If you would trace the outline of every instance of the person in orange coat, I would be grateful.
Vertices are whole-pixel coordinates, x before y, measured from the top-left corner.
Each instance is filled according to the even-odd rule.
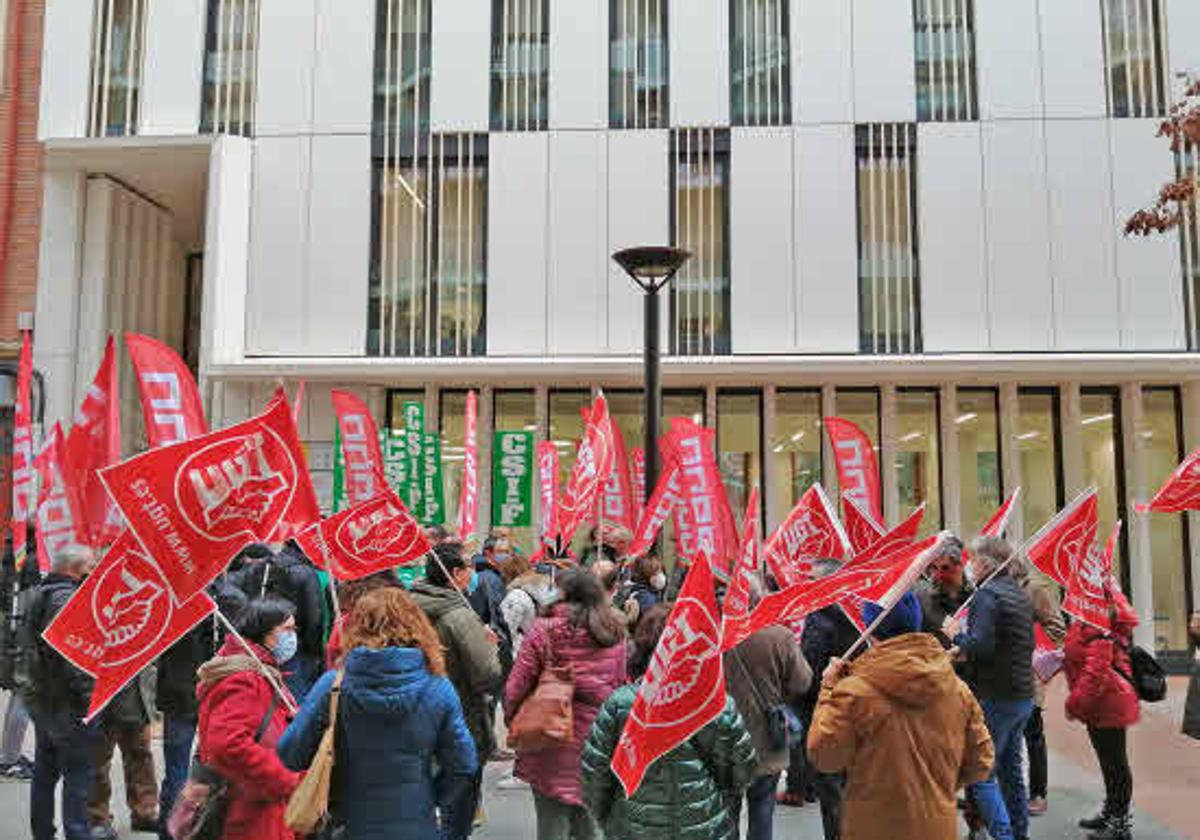
[[[875,631],[873,647],[851,664],[835,657],[826,668],[807,741],[810,760],[823,773],[847,773],[840,835],[849,840],[893,840],[918,837],[924,840],[958,840],[956,792],[967,785],[987,778],[994,761],[994,749],[981,708],[968,687],[956,676],[949,657],[935,636],[919,632],[922,622],[920,603],[908,592]],[[872,625],[882,608],[868,602],[862,616]]]

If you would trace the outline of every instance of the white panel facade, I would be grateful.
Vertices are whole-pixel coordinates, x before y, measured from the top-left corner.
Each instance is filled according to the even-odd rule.
[[[571,0],[570,3],[550,3],[549,86],[549,128],[604,128],[608,126],[609,72],[609,39],[608,0]]]
[[[856,172],[854,128],[851,124],[795,128],[796,283],[798,352],[855,353],[858,348],[857,218],[857,194],[854,188]]]
[[[734,353],[790,352],[795,342],[795,288],[792,271],[793,249],[793,135],[790,129],[735,129],[731,133],[731,177],[730,190],[731,319],[731,340]]]
[[[432,68],[430,114],[432,129],[439,131],[485,131],[489,124],[489,89],[491,22],[491,3],[487,0],[436,0],[432,5]]]
[[[851,0],[853,11],[853,51],[855,119],[859,122],[893,122],[914,121],[916,117],[913,8],[911,3],[892,0]]]
[[[547,235],[548,137],[546,132],[493,134],[489,141],[487,331],[488,355],[525,355],[545,353],[547,348]]]
[[[1186,349],[1181,266],[1179,243],[1176,235],[1147,237],[1117,236],[1115,242],[1120,294],[1122,349]],[[1119,232],[1130,215],[1148,204],[1162,184],[1173,178],[1173,159],[1163,139],[1155,137],[1159,121],[1151,119],[1120,119],[1111,123],[1115,219],[1112,228]]]
[[[260,0],[255,113],[255,130],[257,137],[310,133],[313,117],[313,70],[315,62],[315,24],[317,0]]]
[[[917,199],[920,252],[920,291],[924,350],[930,352],[987,351],[990,343],[987,307],[989,283],[985,242],[983,180],[980,126],[976,123],[921,123],[918,132]]]
[[[548,343],[551,354],[595,354],[604,352],[607,338],[608,254],[608,150],[605,134],[600,132],[551,132],[549,137],[548,294]]]
[[[372,125],[376,0],[318,0],[315,43],[319,45],[314,57],[313,133],[369,133]]]
[[[695,126],[728,125],[730,116],[729,73],[729,0],[669,0],[670,122],[671,126]]]
[[[1046,118],[1100,117],[1106,115],[1106,89],[1101,16],[1101,4],[1095,0],[1054,0],[1040,3],[1042,42],[1043,91]]]
[[[975,38],[977,62],[977,86],[980,118],[985,121],[1003,119],[1030,119],[1040,117],[1042,112],[1042,78],[1038,0],[975,0]]]
[[[640,245],[670,244],[669,135],[667,131],[612,131],[607,138],[609,153],[608,178],[608,253]],[[633,282],[615,263],[608,261],[608,292],[607,347],[611,353],[639,353],[643,345],[642,295]],[[661,307],[665,312],[669,307],[664,291]],[[667,331],[663,329],[664,344]]]
[[[327,356],[356,356],[365,353],[366,340],[369,266],[371,242],[371,174],[370,137],[366,135],[314,137],[312,141],[309,226],[307,240],[307,274],[305,278],[305,322],[304,345],[308,353]]]
[[[1200,77],[1200,4],[1190,0],[1165,0],[1170,66],[1170,75],[1177,97],[1184,87],[1184,81],[1178,74],[1187,74]]]
[[[255,141],[251,219],[250,261],[246,297],[246,355],[301,355],[304,348],[304,286],[306,276],[311,140],[306,137],[259,138]]]
[[[86,136],[89,110],[93,0],[55,0],[46,4],[43,24],[44,40],[39,118],[39,139]]]
[[[1120,294],[1116,278],[1115,239],[1117,232],[1114,222],[1109,151],[1109,122],[1104,120],[1076,120],[1046,123],[1047,169],[1049,181],[1052,259],[1055,299],[1056,349],[1064,350],[1115,350],[1121,347],[1119,326]]]
[[[145,52],[141,87],[139,93],[139,133],[143,135],[182,135],[195,134],[199,126],[207,13],[207,0],[175,0],[170,3],[150,3],[147,10]]]
[[[982,124],[986,233],[991,347],[997,351],[1044,351],[1054,348],[1054,311],[1045,152],[1042,123],[1032,121],[1007,121]]]
[[[803,2],[790,4],[793,121],[800,124],[810,124],[834,122],[852,122],[854,118],[853,9],[851,2]]]

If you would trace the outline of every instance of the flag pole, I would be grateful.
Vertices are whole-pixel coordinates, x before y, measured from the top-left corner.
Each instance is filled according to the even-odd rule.
[[[268,681],[279,695],[291,713],[295,714],[298,709],[290,693],[282,683],[277,673],[263,663],[251,645],[239,632],[219,608],[215,612],[216,617],[226,628],[228,632],[247,652],[258,666],[258,670]]]

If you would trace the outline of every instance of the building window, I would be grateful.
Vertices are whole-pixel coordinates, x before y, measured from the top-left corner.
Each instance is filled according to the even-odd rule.
[[[259,0],[209,0],[201,123],[201,133],[219,133],[253,136],[259,9]]]
[[[913,0],[914,8],[917,107],[918,121],[971,121],[977,119],[973,7],[972,0]]]
[[[976,535],[1001,504],[1003,493],[999,439],[999,396],[997,388],[958,388],[955,426],[958,447],[960,500],[960,527],[963,534]]]
[[[916,127],[909,124],[866,124],[857,127],[858,246],[860,343],[860,352],[876,354],[920,353],[922,349],[920,315],[918,243],[916,224]]]
[[[148,0],[95,0],[91,67],[89,137],[127,136],[137,134],[139,94],[144,49],[145,21],[148,10]]]
[[[795,505],[810,486],[822,480],[822,433],[821,392],[817,390],[804,390],[788,391],[780,390],[775,394],[774,433],[771,443],[770,456],[775,463],[774,478],[778,498],[786,500],[788,507]]]
[[[739,522],[746,507],[752,488],[758,487],[761,495],[763,425],[762,420],[762,396],[759,390],[722,390],[717,393],[717,460],[731,508]]]
[[[921,528],[923,534],[932,533],[940,529],[942,522],[940,448],[940,396],[937,389],[925,388],[900,388],[896,395],[896,448],[894,468],[896,472],[900,518],[906,517],[922,505],[926,505]]]
[[[1161,0],[1100,0],[1106,67],[1106,90],[1110,116],[1139,118],[1164,116],[1167,82],[1164,71]]]
[[[731,38],[731,110],[733,125],[785,125],[790,122],[791,98],[790,82],[789,13],[787,0],[730,0]]]
[[[1056,388],[1019,389],[1018,395],[1017,424],[1015,438],[1020,468],[1022,494],[1020,499],[1025,538],[1029,537],[1053,518],[1065,502],[1063,491],[1063,467],[1061,457],[1061,430],[1059,394]]]
[[[431,11],[430,0],[378,0],[374,78],[373,121],[376,156],[387,154],[389,158],[398,158],[403,154],[412,155],[429,129],[431,48],[430,33]]]
[[[693,254],[671,283],[671,319],[670,352],[674,355],[717,355],[730,353],[730,283],[728,235],[729,130],[710,128],[675,129],[671,134],[672,176],[671,205],[672,244]]]
[[[668,74],[667,34],[668,0],[610,0],[610,127],[624,129],[664,128],[668,121]]]
[[[545,130],[547,126],[548,92],[549,0],[492,0],[491,126],[492,131],[520,131]]]
[[[486,353],[486,278],[487,136],[472,134],[432,134],[418,143],[418,154],[376,158],[375,173],[377,188],[374,225],[374,263],[371,277],[368,342],[372,355],[397,356],[474,356]]]
[[[1192,585],[1188,547],[1187,518],[1183,515],[1157,515],[1149,516],[1154,602],[1155,643],[1158,650],[1186,651],[1188,647],[1187,626]],[[1146,465],[1146,492],[1152,494],[1173,472],[1185,455],[1182,443],[1182,420],[1180,391],[1178,387],[1143,388],[1141,424],[1138,433]]]
[[[836,416],[854,423],[862,429],[872,443],[878,468],[883,469],[880,449],[881,431],[881,396],[878,388],[839,388],[836,392]],[[830,479],[831,488],[835,491],[830,493],[831,499],[841,494],[835,470]]]
[[[1187,320],[1188,346],[1191,350],[1200,349],[1200,213],[1195,202],[1184,202],[1181,206],[1181,212],[1179,228],[1185,310]],[[1200,184],[1200,151],[1190,143],[1185,145],[1177,155],[1176,168],[1178,179]]]
[[[1084,483],[1097,488],[1099,530],[1096,541],[1102,546],[1118,520],[1130,523],[1125,513],[1125,475],[1123,451],[1123,433],[1120,410],[1120,394],[1117,388],[1082,388],[1080,401],[1084,464]],[[1114,560],[1114,572],[1121,581],[1125,592],[1130,592],[1128,568],[1123,558],[1127,557],[1128,533],[1123,528]]]

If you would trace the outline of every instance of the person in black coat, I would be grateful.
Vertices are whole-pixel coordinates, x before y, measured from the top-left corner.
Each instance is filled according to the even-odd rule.
[[[9,692],[9,699],[4,716],[0,741],[0,777],[20,781],[32,780],[33,761],[23,754],[23,747],[30,721],[28,711],[17,684],[17,672],[20,658],[19,631],[27,606],[41,579],[36,560],[36,540],[31,538],[27,546],[27,560],[19,571],[16,566],[11,537],[7,537],[0,572],[0,688]],[[32,538],[33,527],[28,530]]]

